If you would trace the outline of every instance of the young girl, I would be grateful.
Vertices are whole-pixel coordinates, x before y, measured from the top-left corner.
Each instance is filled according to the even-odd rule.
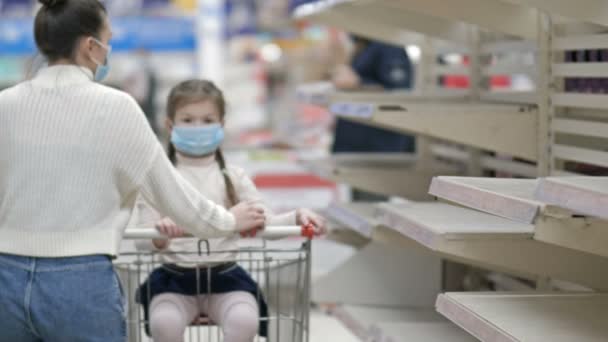
[[[210,239],[207,244],[202,244],[203,253],[191,254],[201,249],[201,242],[196,238],[187,238],[152,241],[153,248],[170,252],[161,254],[163,266],[154,270],[146,282],[139,289],[139,298],[149,318],[149,331],[155,342],[174,342],[182,340],[186,327],[202,314],[221,327],[225,342],[251,342],[260,330],[260,335],[265,335],[265,325],[259,326],[260,317],[266,316],[265,302],[257,300],[258,286],[250,276],[239,266],[235,264],[236,252],[228,252],[207,254],[207,248],[211,251],[237,251],[239,234],[224,238]],[[200,80],[190,80],[177,85],[169,95],[167,127],[172,132],[168,150],[169,156],[181,174],[203,194],[216,203],[229,207],[243,201],[254,202],[263,208],[261,197],[254,184],[241,168],[226,165],[222,152],[219,148],[224,136],[225,101],[222,92],[211,82]],[[317,233],[325,232],[324,220],[311,211],[305,209],[274,216],[265,207],[266,225],[314,225]],[[147,205],[140,203],[138,226],[155,224],[157,230],[172,238],[181,237],[185,232],[168,218],[162,218]],[[207,270],[211,266],[211,295],[207,295]]]

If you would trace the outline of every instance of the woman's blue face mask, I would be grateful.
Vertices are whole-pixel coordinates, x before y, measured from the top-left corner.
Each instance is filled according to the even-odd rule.
[[[93,62],[97,63],[97,66],[94,77],[94,81],[100,82],[106,78],[110,71],[110,66],[109,61],[112,49],[111,45],[106,45],[99,40],[95,38],[92,39],[104,49],[106,50],[106,57],[103,63],[98,61],[93,58]]]
[[[218,124],[213,124],[197,126],[176,126],[172,128],[171,141],[177,151],[186,155],[197,157],[208,155],[215,152],[219,148],[223,141],[225,136],[224,130],[221,124],[217,123]]]

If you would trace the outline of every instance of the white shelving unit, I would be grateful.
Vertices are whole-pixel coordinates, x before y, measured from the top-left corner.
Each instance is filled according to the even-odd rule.
[[[509,178],[499,179],[495,178],[451,177],[440,176],[433,179],[429,193],[439,198],[460,204],[481,211],[524,223],[533,223],[544,204],[536,200],[534,194],[538,182],[533,179],[515,179]]]
[[[605,61],[575,63],[566,58],[566,51],[585,51],[591,54],[608,49],[608,8],[602,0],[454,0],[448,4],[440,0],[340,0],[317,2],[298,11],[296,17],[336,26],[355,33],[398,45],[419,44],[424,52],[420,67],[427,81],[412,94],[333,93],[328,101],[329,111],[342,118],[427,138],[418,158],[418,164],[425,164],[425,175],[449,176],[431,163],[422,161],[439,159],[466,165],[467,175],[477,178],[436,177],[430,186],[430,194],[450,203],[383,203],[378,205],[376,221],[370,240],[387,246],[405,249],[421,247],[441,257],[538,281],[539,287],[565,281],[608,292],[608,210],[608,177],[578,177],[585,173],[608,175],[608,75]],[[608,296],[600,293],[537,293],[450,293],[437,297],[437,311],[482,341],[603,341],[608,339]],[[462,97],[448,99],[435,95],[437,77],[452,72],[467,74],[472,85]],[[470,57],[470,68],[435,67],[434,62],[445,49],[427,49],[436,41],[448,42]],[[483,84],[496,75],[524,75],[531,83],[530,89],[519,91],[493,89]],[[340,177],[346,184],[373,178],[394,189],[400,172],[391,177],[367,168],[356,179]],[[390,322],[378,324],[385,331],[403,332],[417,330],[404,324]],[[493,171],[504,176],[524,176],[528,179],[496,179],[480,178],[484,171]],[[423,329],[417,340],[432,341],[434,337]],[[501,57],[510,54],[521,54],[514,64]],[[381,184],[375,184],[373,190],[384,189]]]
[[[535,231],[535,240],[566,248],[591,255],[608,258],[608,221],[587,217],[561,217],[558,213],[557,217],[547,216],[542,217],[537,221]]]
[[[539,180],[528,179],[467,178],[461,177],[436,177],[431,184],[430,193],[440,198],[464,206],[519,222],[534,224],[534,239],[543,242],[601,256],[608,256],[608,222],[594,217],[582,217],[575,212],[600,215],[606,210],[602,200],[607,194],[603,188],[606,184],[606,178],[588,177],[548,178]]]
[[[348,204],[334,204],[325,211],[325,216],[365,238],[366,242],[360,247],[358,253],[345,262],[329,274],[315,281],[313,289],[313,301],[320,303],[331,301],[350,304],[386,307],[407,307],[418,310],[431,307],[434,299],[441,289],[441,262],[439,258],[416,248],[403,248],[399,245],[387,245],[383,240],[387,235],[384,227],[380,227],[375,219],[377,204],[367,203],[350,203]],[[402,260],[399,265],[399,272],[394,272],[391,265],[386,263],[386,260]],[[369,291],[380,287],[382,291]],[[412,274],[416,274],[416,279],[411,279]]]
[[[605,3],[601,0],[587,0],[575,3],[567,0],[506,0],[513,3],[514,3],[538,8],[545,11],[570,18],[572,20],[576,19],[576,20],[604,25],[608,25],[608,11],[606,10]]]
[[[466,22],[491,31],[498,32],[522,38],[533,39],[537,38],[537,13],[532,9],[526,6],[522,6],[504,1],[468,0],[456,0],[450,3],[450,6],[446,6],[444,1],[438,0],[432,0],[423,2],[414,0],[400,0],[396,1],[384,0],[377,0],[366,2],[371,6],[385,6],[391,9],[400,9],[406,11],[411,11],[450,21]]]
[[[400,44],[404,41],[411,41],[419,36],[415,32],[454,42],[465,44],[470,42],[471,27],[467,24],[452,20],[448,20],[411,11],[383,6],[377,1],[369,1],[335,0],[333,1],[319,1],[302,6],[296,9],[294,17],[300,20],[307,20],[319,23],[332,25],[348,31],[389,43]]]
[[[497,342],[543,342],[547,341],[558,342],[569,342],[573,341],[596,342],[605,341],[608,334],[608,294],[571,294],[555,293],[541,294],[537,293],[523,294],[467,293],[447,293],[438,297],[437,304],[437,310],[445,316],[482,341]]]
[[[441,261],[438,257],[415,248],[402,248],[402,245],[388,244],[379,241],[374,237],[370,242],[359,250],[356,254],[330,273],[316,280],[312,289],[312,300],[316,303],[342,303],[356,305],[395,307],[431,308],[437,295],[441,292]],[[386,261],[399,261],[398,265]]]
[[[329,110],[338,116],[355,121],[407,133],[412,133],[442,139],[461,144],[508,154],[530,160],[537,160],[536,144],[537,138],[536,126],[537,122],[537,110],[525,106],[488,104],[452,103],[443,104],[435,102],[427,103],[405,102],[397,102],[390,104],[379,102],[361,103],[349,102],[333,103]],[[475,131],[471,132],[471,127],[475,127]],[[519,137],[514,141],[513,136]]]
[[[557,206],[572,210],[572,216],[556,215],[541,218],[537,223],[535,238],[541,241],[608,258],[608,215],[606,211],[606,206],[608,195],[607,187],[608,179],[604,177],[565,177],[563,178],[547,178],[540,181],[536,194],[537,198]]]
[[[465,90],[435,91],[425,94],[418,93],[410,91],[401,91],[397,90],[388,92],[370,91],[344,91],[336,90],[330,82],[316,82],[300,85],[296,90],[299,102],[326,107],[334,103],[339,103],[360,102],[376,104],[392,104],[396,102],[405,100],[415,102],[429,101],[433,100],[449,102],[452,101],[465,100],[469,92]]]
[[[404,239],[413,240],[444,258],[532,279],[547,277],[565,280],[597,289],[608,289],[608,276],[596,271],[608,265],[608,259],[536,240],[534,225],[514,221],[470,209],[439,203],[412,203],[399,205],[381,204],[379,211],[379,223],[404,235]],[[397,239],[393,239],[393,243],[402,243]],[[403,246],[409,245],[408,241]]]
[[[591,213],[606,210],[601,207],[603,193],[602,188],[606,184],[604,178],[589,177],[548,178],[539,180],[529,179],[465,178],[461,177],[437,177],[432,182],[430,193],[442,199],[494,215],[500,216],[515,221],[534,225],[534,239],[543,242],[591,254],[608,257],[608,222],[594,217],[579,216],[575,211]]]
[[[536,195],[540,200],[572,210],[579,213],[606,219],[608,219],[608,177],[566,177],[562,178],[549,178],[541,180]]]
[[[396,205],[390,204],[379,204],[379,222],[386,226],[396,230],[408,237],[431,249],[441,251],[444,245],[451,241],[490,240],[502,239],[509,240],[528,240],[533,236],[534,226],[529,224],[515,222],[495,216],[464,208],[441,203],[429,202],[425,203],[412,203]]]
[[[359,202],[355,203],[335,203],[330,205],[325,211],[325,216],[342,226],[352,230],[364,237],[371,238],[378,224],[375,218],[375,213],[377,209],[377,205],[374,203],[368,203]]]
[[[352,102],[354,106],[360,106],[364,104],[374,109],[384,105],[388,106],[405,101],[413,103],[434,101],[450,103],[457,101],[464,101],[467,96],[467,90],[433,91],[425,94],[408,91],[399,91],[398,90],[385,92],[371,91],[364,92],[346,91],[339,91],[333,92],[330,96],[330,104],[334,104],[339,107],[339,103],[347,105]]]

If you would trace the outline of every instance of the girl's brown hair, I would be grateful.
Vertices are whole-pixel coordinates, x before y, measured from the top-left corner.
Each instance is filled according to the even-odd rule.
[[[169,96],[167,107],[167,114],[169,119],[174,123],[177,110],[186,105],[203,101],[212,101],[217,107],[219,111],[221,120],[224,120],[226,111],[226,103],[222,91],[216,87],[214,83],[206,80],[188,80],[179,84],[172,89]],[[238,204],[238,199],[234,185],[228,173],[225,160],[222,151],[218,148],[215,154],[216,159],[219,165],[223,175],[229,201],[232,206]],[[173,164],[176,165],[176,150],[173,144],[169,141],[168,148],[168,155]]]

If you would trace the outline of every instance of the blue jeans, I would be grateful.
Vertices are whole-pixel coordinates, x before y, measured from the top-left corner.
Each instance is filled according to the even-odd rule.
[[[124,297],[118,278],[108,257],[104,256],[90,256],[63,258],[37,258],[0,254],[0,342],[124,342],[126,338],[126,326],[124,304]]]

